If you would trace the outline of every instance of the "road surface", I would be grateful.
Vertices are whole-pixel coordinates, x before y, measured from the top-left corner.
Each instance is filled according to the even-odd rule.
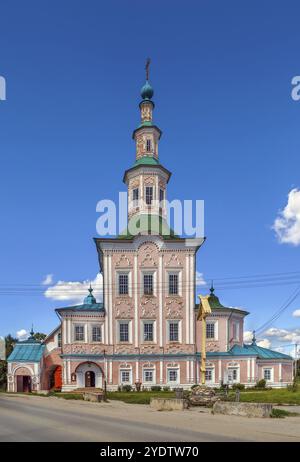
[[[199,408],[183,411],[156,412],[145,405],[135,405],[114,401],[107,403],[92,403],[81,401],[70,401],[53,397],[43,397],[20,395],[8,395],[0,393],[0,441],[5,442],[29,441],[40,442],[51,441],[109,442],[122,441],[131,442],[135,441],[150,442],[176,441],[181,442],[198,441],[300,441],[300,417],[290,417],[283,419],[266,419],[235,417],[219,415],[212,415],[209,411]]]

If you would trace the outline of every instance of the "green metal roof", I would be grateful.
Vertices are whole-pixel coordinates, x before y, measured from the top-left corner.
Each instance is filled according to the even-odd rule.
[[[152,156],[143,156],[135,162],[134,166],[141,165],[160,165],[158,160],[156,159]]]
[[[11,362],[38,362],[40,361],[44,351],[46,345],[43,345],[39,342],[34,340],[32,341],[28,340],[22,342],[18,342],[15,346],[12,352],[6,361]]]
[[[127,228],[118,236],[118,239],[132,239],[138,235],[159,235],[165,239],[180,239],[175,233],[169,226],[166,220],[162,217],[158,215],[144,214],[138,214],[131,217],[128,224]],[[133,229],[137,234],[132,234]]]
[[[259,346],[254,343],[250,345],[245,344],[242,346],[238,345],[234,345],[229,351],[228,353],[235,356],[254,355],[255,355],[260,359],[292,359],[291,356],[275,351],[265,348]]]
[[[83,303],[85,304],[69,306],[67,307],[58,308],[54,311],[60,312],[61,310],[80,311],[104,311],[104,308],[103,303]]]

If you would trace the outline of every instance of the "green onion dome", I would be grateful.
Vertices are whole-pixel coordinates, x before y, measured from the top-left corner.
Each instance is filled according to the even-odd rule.
[[[141,96],[143,100],[150,100],[152,97],[154,93],[152,86],[149,84],[148,79],[143,87],[142,86],[141,92]]]

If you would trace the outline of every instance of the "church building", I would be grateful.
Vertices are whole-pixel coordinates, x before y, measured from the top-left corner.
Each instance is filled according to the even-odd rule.
[[[87,388],[105,388],[116,391],[122,385],[140,386],[149,389],[154,386],[174,388],[178,387],[189,388],[200,381],[201,343],[202,321],[198,319],[199,306],[196,302],[196,255],[204,242],[204,238],[189,239],[178,236],[168,225],[166,208],[167,190],[171,173],[160,161],[158,150],[162,131],[153,122],[153,90],[148,79],[140,92],[142,99],[139,105],[141,121],[132,134],[136,147],[135,163],[125,171],[123,180],[128,189],[128,225],[120,235],[114,238],[94,238],[101,272],[103,276],[103,299],[100,303],[94,296],[92,286],[81,305],[62,307],[55,310],[59,320],[59,326],[42,342],[35,340],[33,331],[27,340],[18,342],[8,359],[8,392],[60,389],[64,392]],[[265,379],[268,385],[274,387],[284,387],[293,381],[293,361],[290,356],[258,346],[254,337],[251,344],[243,344],[244,319],[249,313],[241,309],[223,306],[212,287],[208,299],[212,311],[206,319],[206,385],[218,388],[222,383],[242,383],[246,386],[254,386],[258,380]]]

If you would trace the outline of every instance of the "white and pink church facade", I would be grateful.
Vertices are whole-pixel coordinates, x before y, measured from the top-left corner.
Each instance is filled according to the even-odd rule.
[[[116,391],[120,385],[131,385],[134,389],[137,383],[146,388],[157,386],[174,388],[178,387],[189,388],[200,381],[201,341],[202,321],[198,320],[199,307],[196,303],[196,255],[205,239],[188,239],[177,236],[167,224],[166,215],[167,187],[171,174],[159,161],[158,148],[161,131],[153,122],[153,91],[148,79],[141,92],[142,100],[140,104],[141,124],[132,134],[137,147],[135,164],[124,173],[124,181],[128,188],[128,228],[115,238],[94,238],[103,277],[103,302],[97,302],[91,290],[81,305],[70,306],[55,309],[61,323],[42,343],[35,341],[33,335],[23,342],[18,342],[8,360],[8,391],[38,391],[59,388],[65,392],[85,388],[105,388]],[[257,346],[255,339],[248,345],[243,344],[244,319],[249,313],[243,310],[222,306],[212,287],[208,300],[211,308],[211,313],[206,320],[206,347],[207,351],[206,370],[206,385],[217,387],[224,383],[241,383],[251,387],[262,378],[272,387],[284,387],[293,381],[293,361],[290,356]]]

